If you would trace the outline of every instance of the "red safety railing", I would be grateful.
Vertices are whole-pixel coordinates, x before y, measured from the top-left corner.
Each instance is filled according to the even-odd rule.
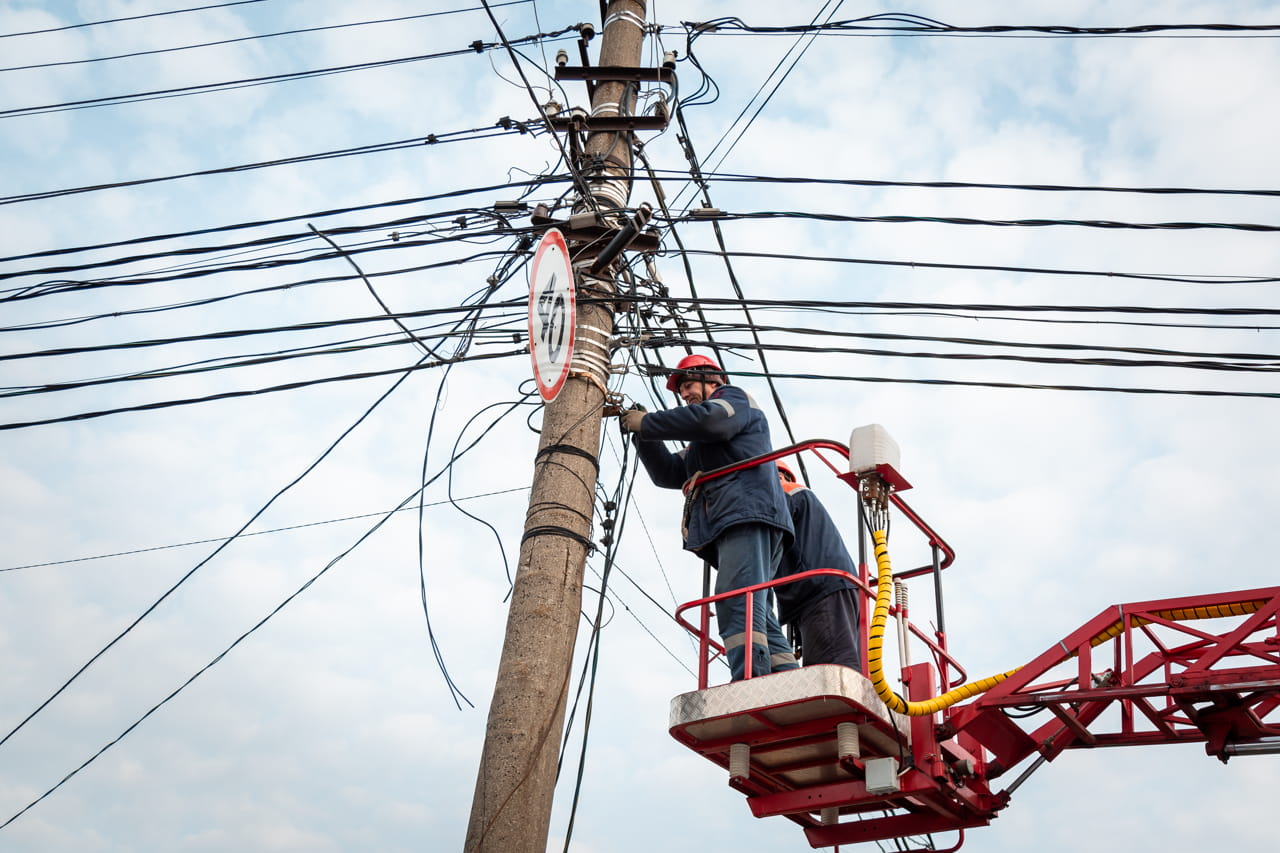
[[[860,648],[866,650],[871,607],[876,595],[865,558],[860,558],[858,568],[860,577],[838,569],[819,568],[749,586],[703,597],[683,604],[676,610],[675,620],[699,640],[698,688],[707,689],[709,664],[726,653],[724,647],[710,636],[710,609],[716,602],[739,596],[745,597],[745,644],[744,679],[751,678],[753,620],[755,595],[760,592],[816,576],[829,575],[844,577],[853,583],[863,601],[859,628]],[[935,602],[939,625],[931,635],[908,620],[907,629],[927,647],[935,662],[942,690],[967,682],[966,670],[947,652],[941,589],[941,572],[954,562],[955,552],[937,532],[895,492],[890,492],[890,502],[925,538],[934,555],[933,564],[896,573],[895,578],[905,579],[933,572],[935,580]],[[846,445],[830,440],[812,439],[698,475],[684,485],[686,492],[716,478],[807,451],[811,452],[840,479],[857,490],[859,477],[846,470],[849,450]],[[693,608],[700,608],[699,626],[693,626],[682,615]],[[847,463],[839,468],[823,455],[823,451],[838,453]],[[891,605],[890,616],[898,616],[898,608]],[[864,655],[862,665],[865,676],[867,663]],[[860,543],[864,532],[859,528]]]

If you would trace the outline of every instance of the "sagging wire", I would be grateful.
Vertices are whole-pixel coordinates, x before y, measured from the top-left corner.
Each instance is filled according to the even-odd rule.
[[[19,565],[0,567],[0,572],[6,572],[65,565],[174,549],[218,542],[227,537],[220,536],[212,538],[135,548],[123,551]],[[376,512],[314,521],[240,534],[241,539],[264,535],[288,532],[326,525],[370,518],[385,515],[386,510]],[[511,494],[528,490],[528,486],[523,486],[487,492],[461,497],[455,500],[470,500]],[[450,503],[448,499],[427,504],[430,509]],[[408,511],[403,506],[394,512]]]
[[[405,334],[412,341],[423,350],[426,355],[439,359],[440,355],[414,334],[390,308],[378,293],[371,282],[357,263],[337,242],[308,222],[308,228],[327,243],[342,257],[349,263],[363,282],[375,300],[385,313]],[[463,354],[461,346],[455,355]],[[445,370],[444,377],[448,376],[448,369]]]
[[[0,68],[0,72],[36,69],[103,62],[136,57],[180,52],[274,38],[323,32],[460,14],[474,10],[471,8],[458,8],[419,14],[294,29],[163,48],[134,51],[129,53],[4,68]],[[70,29],[73,27],[58,27],[26,33],[0,34],[0,38]],[[119,20],[130,20],[196,10],[182,9],[174,11],[135,16]],[[510,0],[494,4],[499,7],[529,3],[533,0]],[[237,3],[221,3],[207,8],[240,5]],[[90,22],[74,26],[83,27],[106,22]],[[261,0],[241,0],[241,2],[261,2]]]
[[[277,74],[93,98],[0,110],[0,119],[137,103],[240,89],[360,71],[388,68],[409,63],[463,56],[495,49],[501,45],[476,40],[465,48],[439,52]],[[558,37],[556,33],[541,33],[508,41],[504,35],[500,44],[510,49],[512,43],[524,43]],[[577,27],[569,27],[559,33],[567,32]]]
[[[97,418],[122,413],[147,411],[294,390],[315,385],[344,381],[355,381],[441,367],[456,363],[494,359],[527,354],[526,347],[501,353],[474,355],[459,359],[430,361],[425,357],[412,365],[303,380],[273,386],[219,393],[196,397],[160,401],[77,413],[28,421],[0,423],[0,431],[18,429]]]
[[[590,675],[577,772],[565,837],[563,853],[568,853],[579,803],[585,768],[600,653],[600,640],[603,627],[602,618],[608,583],[616,555],[617,544],[620,540],[639,461],[638,456],[627,465],[630,452],[630,442],[624,442],[619,481],[614,491],[612,505],[622,510],[614,524],[607,529],[602,541],[605,545],[604,562],[596,614],[593,623],[587,658],[590,662]],[[573,719],[571,714],[566,730],[565,738],[566,743]],[[573,706],[576,712],[578,701],[577,697]],[[582,689],[580,679],[579,698]],[[560,755],[563,762],[563,748]],[[557,766],[557,779],[560,774]]]
[[[461,710],[458,700],[460,696],[469,706],[475,707],[455,685],[449,674],[430,620],[425,573],[426,552],[425,543],[425,485],[432,442],[445,386],[452,368],[451,364],[444,371],[437,389],[423,449],[421,479],[425,484],[418,498],[417,555],[420,597],[430,644],[440,670],[448,685],[456,707]],[[519,255],[513,254],[506,259],[495,273],[490,276],[485,287],[467,297],[476,301],[470,312],[459,320],[454,329],[467,326],[466,332],[457,343],[454,353],[455,359],[465,356],[480,318],[480,311],[514,273]],[[490,523],[468,512],[457,503],[453,495],[453,464],[459,456],[458,446],[470,425],[482,414],[495,406],[490,405],[475,413],[460,429],[447,468],[449,474],[446,493],[449,501],[459,512],[486,526],[493,534],[497,542],[508,582],[508,596],[513,585],[510,568],[501,537]],[[514,406],[502,417],[527,400],[531,394],[525,393],[518,398]],[[480,439],[496,425],[496,421],[481,433]]]
[[[190,569],[127,626],[80,667],[58,688],[6,734],[0,741],[1,747],[65,691],[86,671],[164,602],[171,595],[240,536],[281,497],[299,483],[321,464],[333,451],[410,377],[413,371],[401,369],[402,375],[385,391],[349,426],[345,429],[298,475],[274,494],[231,535],[225,539],[207,556]],[[426,360],[425,356],[418,364]]]
[[[50,796],[139,726],[153,714],[178,695],[212,667],[221,661],[242,642],[258,630],[311,586],[321,577],[362,544],[399,511],[410,504],[426,488],[448,470],[447,466],[409,495],[358,538],[350,547],[334,558],[252,627],[243,633],[214,658],[100,749],[65,776],[57,783],[2,823],[0,823],[1,831],[43,800]],[[483,433],[451,460],[450,466],[477,445],[484,435]],[[518,401],[495,421],[494,425],[520,405]]]
[[[717,33],[730,34],[737,32],[759,35],[787,35],[811,33],[868,36],[948,36],[1069,37],[1151,37],[1162,33],[1215,38],[1244,37],[1273,37],[1280,25],[1212,24],[1149,24],[1115,27],[1079,27],[1060,25],[989,25],[973,27],[956,26],[919,15],[903,13],[881,13],[858,18],[819,25],[767,26],[751,26],[736,17],[723,17],[704,22],[681,22],[684,31],[695,36]]]
[[[420,596],[430,645],[438,666],[450,691],[456,707],[461,711],[458,696],[471,707],[475,707],[456,685],[449,673],[431,622],[428,604],[425,576],[424,507],[423,499],[427,485],[439,477],[426,480],[425,471],[436,413],[433,411],[431,426],[424,451],[424,484],[418,495],[419,503],[417,533],[419,582]],[[500,534],[490,523],[468,512],[458,505],[452,494],[453,466],[461,456],[458,447],[467,428],[480,416],[491,409],[505,405],[509,408],[485,428],[468,448],[472,447],[497,426],[500,421],[521,405],[526,403],[528,394],[513,402],[497,403],[485,407],[476,413],[463,425],[455,442],[452,455],[442,472],[447,471],[447,495],[450,504],[465,515],[487,527],[496,539],[509,585],[512,581],[509,565]]]
[[[550,121],[538,100],[535,90],[525,74],[517,53],[505,34],[492,9],[488,0],[480,0],[503,46],[511,57],[513,64],[537,110],[542,117],[542,122],[554,139],[564,162],[572,177],[574,185],[583,201],[594,211],[598,211],[598,206],[576,164],[570,156],[559,136],[551,126]],[[576,28],[581,34],[582,23],[561,31],[566,32]]]

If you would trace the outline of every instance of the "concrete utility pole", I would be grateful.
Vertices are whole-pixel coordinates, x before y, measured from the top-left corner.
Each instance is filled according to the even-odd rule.
[[[578,303],[575,354],[565,386],[545,410],[519,561],[465,843],[467,853],[545,853],[556,772],[581,604],[583,574],[590,540],[602,413],[613,317],[608,305]],[[591,195],[577,200],[574,213],[607,212],[625,207],[630,194],[632,132],[590,130],[581,167]],[[644,0],[610,0],[602,32],[599,66],[625,68],[639,66],[646,16]],[[613,290],[612,271],[606,268],[598,278],[585,273],[607,240],[584,241],[567,232],[578,293],[588,297]],[[598,80],[592,98],[592,118],[633,112],[636,88],[620,80]]]

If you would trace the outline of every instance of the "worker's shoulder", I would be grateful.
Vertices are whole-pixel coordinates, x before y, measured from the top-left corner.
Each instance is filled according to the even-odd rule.
[[[707,397],[707,401],[722,399],[740,401],[746,403],[749,408],[758,410],[760,408],[753,397],[743,389],[737,386],[729,384],[725,384],[717,387]]]

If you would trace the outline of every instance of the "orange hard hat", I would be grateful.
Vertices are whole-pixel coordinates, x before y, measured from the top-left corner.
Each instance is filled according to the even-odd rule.
[[[782,483],[783,491],[789,493],[795,490],[803,487],[803,485],[796,476],[794,472],[788,465],[781,461],[774,462],[780,473],[785,475],[791,481]]]
[[[722,384],[727,384],[727,379],[717,362],[705,355],[691,354],[681,359],[676,368],[669,376],[666,385],[668,391],[677,392],[679,386],[688,373],[713,374],[709,377]]]

